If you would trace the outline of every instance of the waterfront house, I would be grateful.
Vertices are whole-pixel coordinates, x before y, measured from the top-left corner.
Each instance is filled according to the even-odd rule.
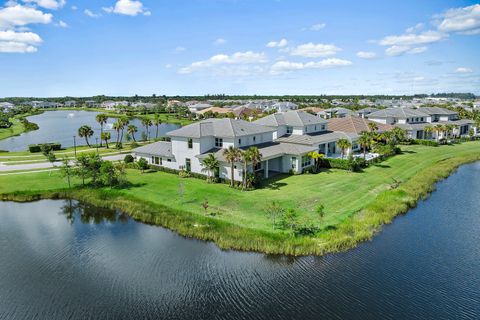
[[[0,111],[5,113],[8,112],[15,107],[15,105],[11,103],[7,102],[0,102]]]

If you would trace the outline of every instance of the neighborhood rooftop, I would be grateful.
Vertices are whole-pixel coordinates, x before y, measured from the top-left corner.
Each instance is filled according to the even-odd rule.
[[[283,125],[292,126],[302,126],[320,124],[326,124],[327,121],[319,117],[303,111],[288,111],[283,113],[278,113],[270,115],[255,121],[254,123],[266,126],[274,127]]]
[[[389,108],[377,111],[370,113],[368,117],[371,118],[388,118],[393,117],[398,118],[421,117],[427,117],[430,115],[421,111],[409,108],[403,107],[398,107],[396,108]]]

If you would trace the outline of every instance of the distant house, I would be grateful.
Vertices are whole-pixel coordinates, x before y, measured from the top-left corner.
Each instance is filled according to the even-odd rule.
[[[129,106],[129,102],[127,101],[106,101],[101,104],[102,108],[104,108],[111,111],[116,110],[118,107],[123,106]]]
[[[134,103],[130,105],[134,108],[145,108],[149,110],[153,110],[156,106],[157,108],[157,104],[151,103],[146,103],[141,102],[137,103]]]
[[[205,103],[194,103],[196,104],[189,105],[188,108],[190,112],[194,113],[198,113],[198,112],[208,108],[211,108],[212,106],[212,105]]]
[[[95,107],[98,104],[94,101],[92,100],[88,100],[84,102],[85,106],[89,108]]]
[[[7,102],[0,102],[0,112],[4,112],[4,113],[8,112],[15,107],[15,105],[11,103]]]
[[[353,116],[349,116],[344,118],[332,118],[328,120],[328,124],[329,130],[338,132],[353,133],[359,135],[363,132],[367,132],[371,131],[369,127],[369,123],[375,123],[378,128],[377,132],[381,133],[382,132],[390,131],[395,127],[392,125],[379,123],[363,118]]]
[[[223,115],[228,115],[226,114],[232,113],[233,115],[233,110],[228,108],[214,107],[208,107],[210,108],[203,109],[194,113],[198,114],[196,115],[199,116],[203,116],[208,113]]]
[[[64,106],[67,107],[76,107],[77,103],[77,102],[73,100],[69,100],[69,101],[64,102]]]
[[[342,118],[351,115],[355,114],[352,110],[340,107],[335,107],[333,108],[326,109],[324,110],[319,112],[318,115],[323,118],[325,119],[336,118]]]
[[[278,112],[284,112],[288,111],[297,110],[298,109],[298,105],[294,103],[290,102],[279,102],[272,104],[273,105],[266,106],[265,111],[270,111],[275,110]]]
[[[62,105],[60,103],[44,101],[31,101],[26,103],[26,104],[30,105],[34,108],[42,109],[49,108],[57,108]]]
[[[366,108],[362,109],[356,111],[356,113],[359,117],[364,118],[370,114],[379,110],[379,109],[371,107]]]

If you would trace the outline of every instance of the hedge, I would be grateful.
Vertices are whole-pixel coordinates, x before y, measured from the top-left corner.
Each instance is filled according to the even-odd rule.
[[[30,152],[32,153],[36,153],[41,152],[41,149],[43,145],[48,145],[50,146],[52,151],[56,151],[61,150],[61,144],[59,143],[47,143],[45,144],[39,144],[29,145],[28,147]]]

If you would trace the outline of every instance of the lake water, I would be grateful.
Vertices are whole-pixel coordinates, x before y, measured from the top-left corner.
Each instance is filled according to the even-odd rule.
[[[319,257],[297,258],[219,250],[214,244],[182,237],[162,228],[138,223],[119,213],[95,208],[72,201],[42,201],[28,204],[0,203],[0,319],[386,319],[480,319],[480,163],[462,166],[458,172],[438,185],[438,190],[406,215],[399,217],[373,240],[347,252]]]
[[[27,150],[29,144],[34,144],[52,142],[58,142],[62,144],[62,147],[72,147],[74,143],[73,136],[77,136],[76,141],[77,145],[86,145],[85,139],[78,137],[78,128],[83,125],[87,125],[91,126],[95,133],[89,140],[90,144],[95,144],[95,138],[100,139],[100,125],[96,122],[95,118],[98,112],[84,111],[76,111],[60,110],[58,111],[47,111],[39,115],[32,116],[27,118],[30,121],[39,125],[39,130],[28,132],[16,137],[0,140],[0,150],[10,151],[10,152]],[[175,124],[166,123],[159,126],[159,136],[163,136],[167,132],[178,128],[180,126]],[[112,128],[113,123],[118,119],[110,118],[104,128],[105,131],[111,132],[112,141],[115,142],[116,138],[116,133]],[[137,126],[138,131],[135,135],[136,139],[140,139],[142,134],[145,130],[139,119],[134,119],[129,122]],[[155,137],[157,127],[153,126],[149,130],[151,138]]]

